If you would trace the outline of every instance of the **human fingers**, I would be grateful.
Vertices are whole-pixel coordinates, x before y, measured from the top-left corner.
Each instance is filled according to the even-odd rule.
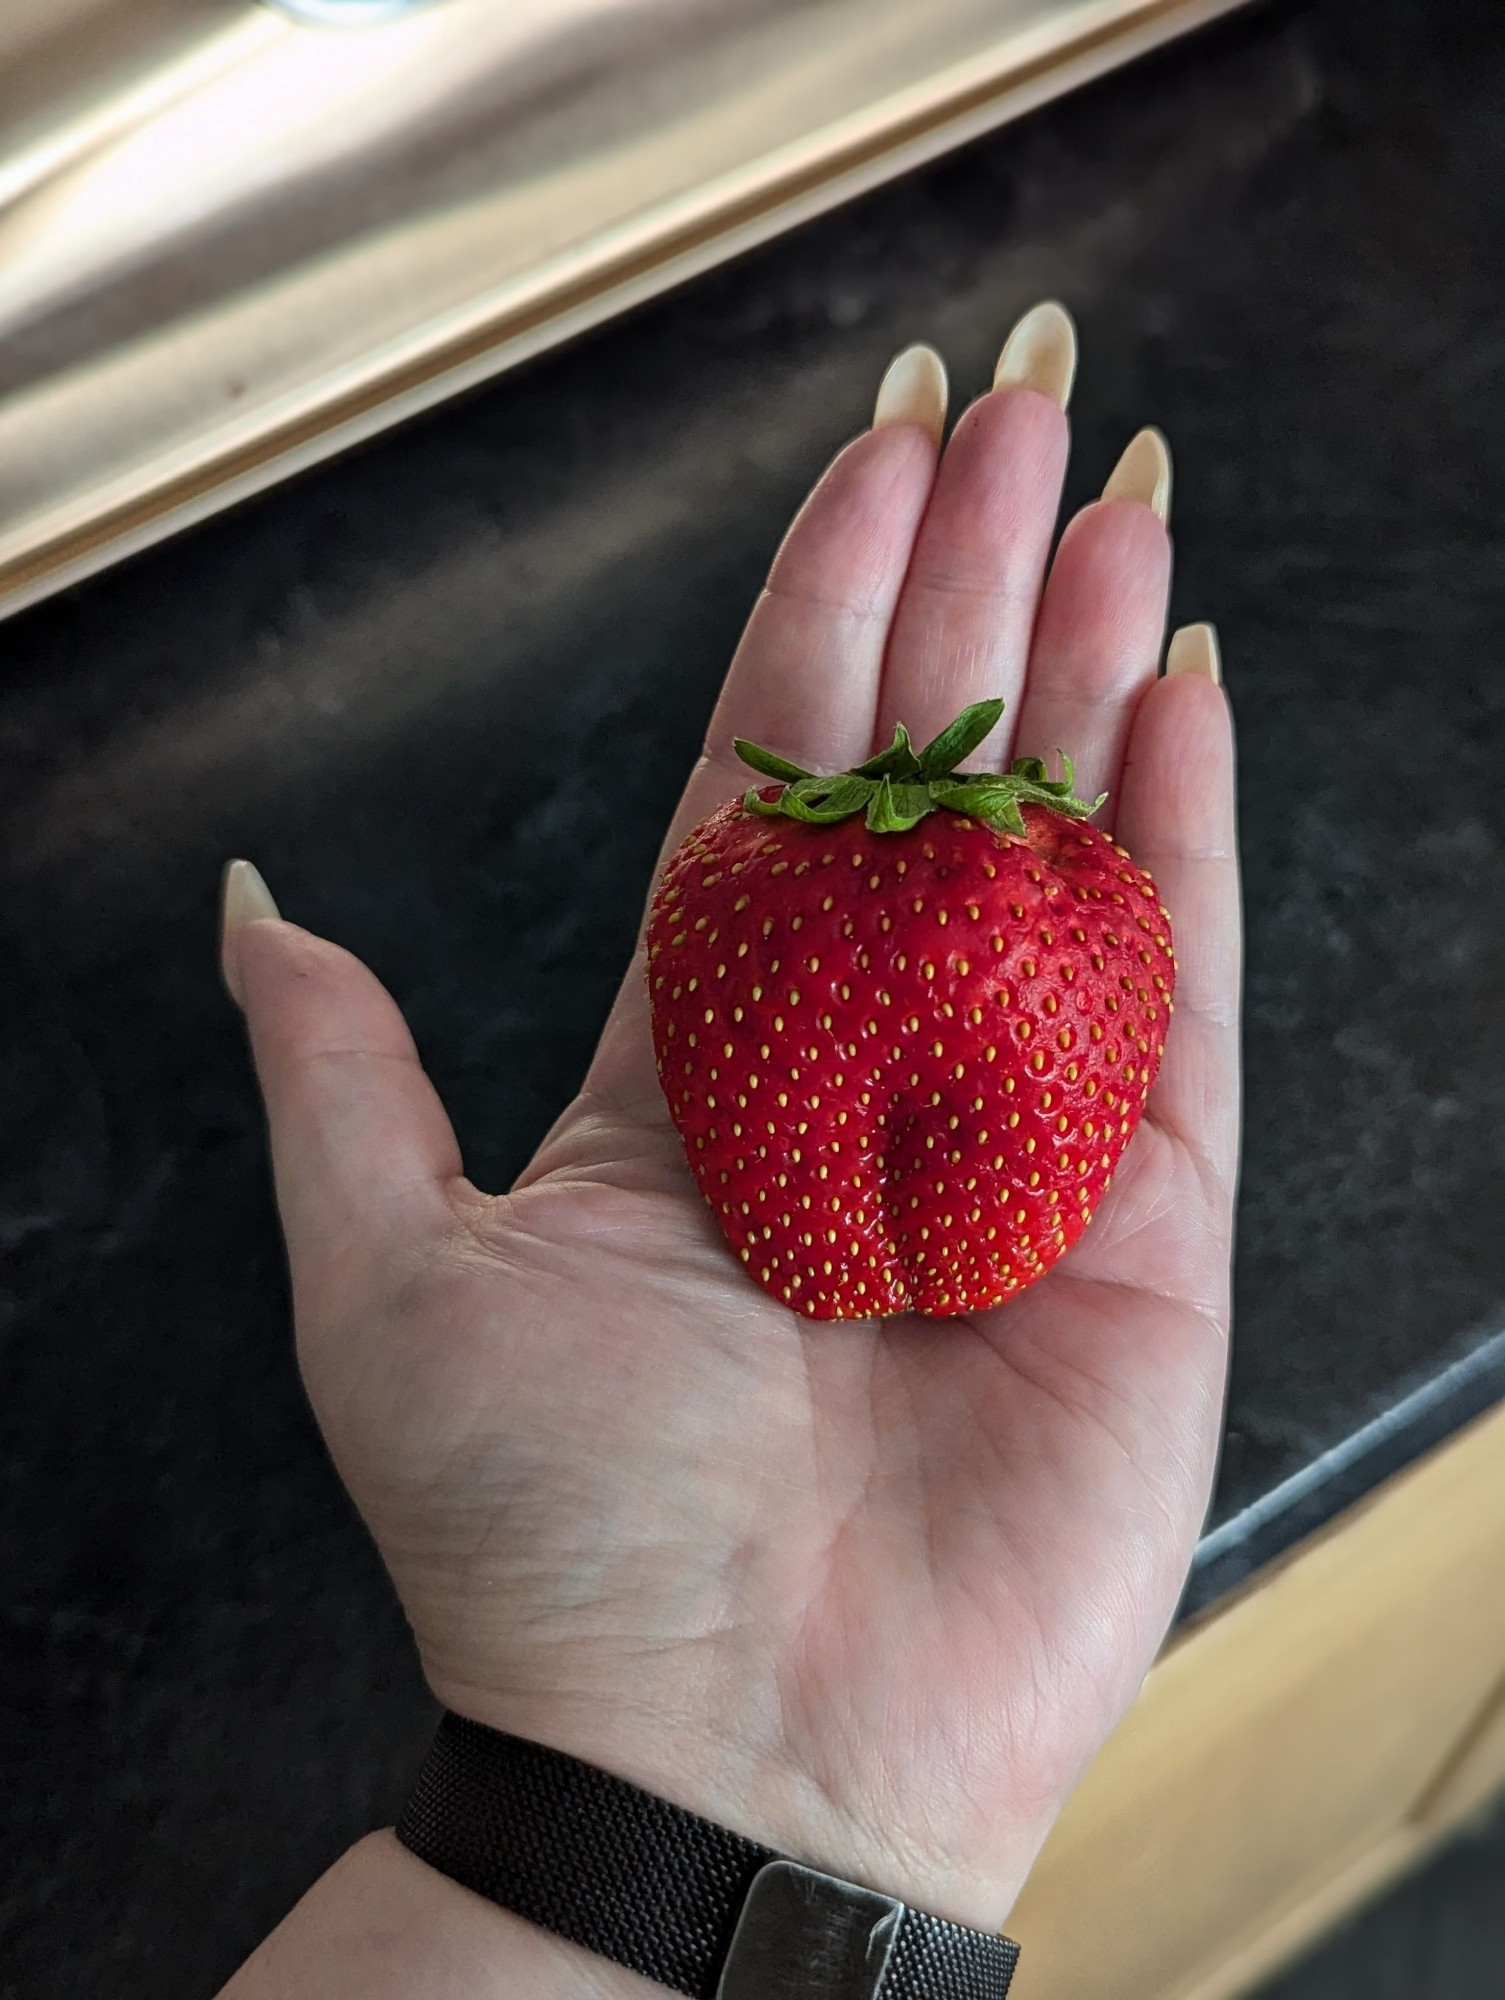
[[[923,743],[971,702],[1000,695],[1007,705],[1003,724],[971,761],[979,767],[996,766],[1011,736],[1069,451],[1066,409],[1076,364],[1076,335],[1068,313],[1053,301],[1034,307],[1013,329],[1000,356],[994,387],[964,414],[945,450],[895,615],[878,707],[876,739],[885,742],[898,721]]]
[[[1231,1203],[1237,1160],[1239,1121],[1239,1010],[1242,964],[1241,916],[1236,837],[1234,752],[1230,711],[1222,691],[1218,641],[1211,625],[1178,630],[1169,649],[1166,675],[1150,689],[1134,715],[1120,789],[1117,835],[1154,878],[1171,918],[1177,958],[1175,1010],[1147,1115],[1182,1141],[1215,1174],[1224,1204]]]
[[[350,1272],[378,1261],[371,1253],[418,1242],[447,1216],[446,1190],[462,1169],[449,1119],[423,1069],[400,1010],[371,972],[344,949],[282,920],[260,874],[246,861],[227,868],[221,921],[221,963],[227,985],[244,1012],[268,1120],[277,1191],[296,1291],[315,1321],[324,1292],[348,1285]]]
[[[1065,751],[1075,763],[1077,795],[1088,799],[1108,791],[1107,822],[1114,823],[1119,774],[1132,715],[1158,671],[1171,566],[1168,531],[1171,474],[1168,450],[1158,430],[1146,429],[1129,444],[1108,482],[1101,499],[1078,514],[1063,536],[1044,591],[1015,738],[1015,752],[1048,758],[1052,751]]]
[[[872,427],[839,454],[801,508],[774,559],[768,579],[737,649],[707,734],[705,754],[691,777],[668,837],[674,844],[692,824],[753,780],[731,747],[736,737],[757,742],[806,768],[838,770],[867,757],[890,625],[934,475],[948,397],[944,364],[932,348],[915,345],[897,356],[880,384]]]

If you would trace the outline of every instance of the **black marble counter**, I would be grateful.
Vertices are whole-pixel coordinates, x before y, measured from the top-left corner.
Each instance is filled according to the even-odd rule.
[[[402,999],[481,1183],[504,1185],[575,1084],[621,969],[665,814],[780,526],[833,447],[863,423],[889,353],[916,336],[944,347],[960,397],[982,388],[1010,319],[1042,292],[1068,299],[1084,333],[1071,504],[1092,493],[1139,422],[1162,423],[1176,450],[1177,617],[1218,620],[1240,729],[1250,930],[1247,1145],[1229,1442],[1190,1602],[1200,1604],[1505,1391],[1505,1082],[1497,1025],[1505,1018],[1505,286],[1505,55],[1492,5],[1333,4],[1259,10],[825,222],[584,343],[0,629],[0,1479],[0,1732],[10,1763],[0,1860],[0,1995],[202,1994],[348,1839],[393,1812],[430,1722],[399,1614],[318,1444],[296,1381],[259,1118],[239,1029],[213,971],[214,899],[223,856],[253,855],[287,912],[364,954]],[[509,770],[522,732],[550,784],[523,800]],[[606,803],[607,738],[633,757]]]

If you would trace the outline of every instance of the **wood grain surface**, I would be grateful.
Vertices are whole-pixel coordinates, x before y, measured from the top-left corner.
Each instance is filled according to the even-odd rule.
[[[1218,2000],[1243,1990],[1404,1869],[1505,1782],[1505,1592],[1505,1410],[1495,1411],[1380,1491],[1172,1644],[1060,1820],[1009,1925],[1026,1949],[1015,1989],[1027,2000]]]

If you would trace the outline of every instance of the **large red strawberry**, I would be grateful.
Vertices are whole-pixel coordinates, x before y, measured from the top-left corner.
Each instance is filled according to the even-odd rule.
[[[901,726],[890,749],[849,773],[819,777],[741,741],[738,754],[774,784],[753,789],[694,828],[671,859],[653,901],[648,928],[648,972],[658,1073],[697,1181],[751,1277],[791,1309],[818,1319],[971,1312],[998,1304],[1043,1274],[1082,1232],[1138,1122],[1162,1055],[1175,974],[1168,916],[1149,877],[1105,832],[1083,822],[1094,806],[1071,797],[1071,766],[1053,783],[1038,759],[1019,760],[1007,776],[957,772],[1003,711],[999,701],[976,704],[919,753]]]

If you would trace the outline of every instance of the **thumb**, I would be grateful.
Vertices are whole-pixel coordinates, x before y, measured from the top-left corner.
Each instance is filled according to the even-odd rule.
[[[233,861],[225,872],[221,926],[221,964],[227,987],[244,1012],[268,1120],[276,1186],[295,1289],[302,1302],[313,1306],[328,1286],[368,1283],[372,1261],[423,1241],[450,1219],[446,1190],[462,1170],[454,1134],[396,1003],[369,970],[346,950],[282,920],[260,873],[247,861]]]

